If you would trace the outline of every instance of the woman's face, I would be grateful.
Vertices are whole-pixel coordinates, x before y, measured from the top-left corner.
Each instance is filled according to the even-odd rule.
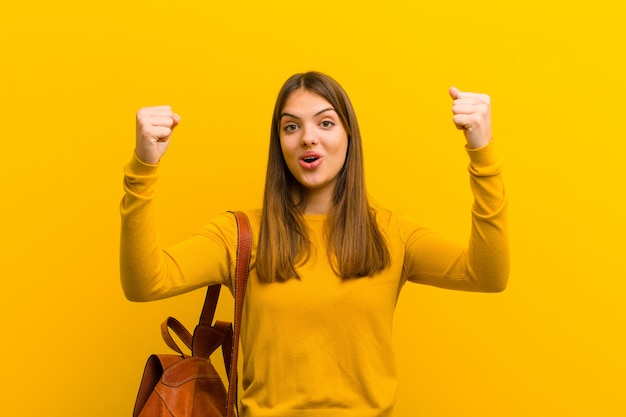
[[[348,146],[348,138],[347,133],[337,113],[330,103],[320,96],[308,90],[298,89],[291,93],[287,99],[280,115],[280,142],[283,155],[290,172],[305,189],[307,194],[322,193],[331,199],[337,178],[344,165],[346,158]]]

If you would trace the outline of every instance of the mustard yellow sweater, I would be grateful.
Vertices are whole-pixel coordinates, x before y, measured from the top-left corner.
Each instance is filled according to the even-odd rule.
[[[258,281],[255,268],[256,248],[253,244],[251,269],[242,324],[242,347],[244,356],[240,410],[244,417],[359,417],[392,416],[397,382],[391,335],[393,314],[401,288],[407,281],[452,289],[490,292],[503,290],[507,282],[509,266],[506,226],[506,202],[501,177],[501,160],[490,145],[478,150],[469,150],[471,187],[476,200],[472,208],[472,227],[469,245],[454,244],[407,218],[382,209],[377,209],[377,220],[388,242],[392,263],[386,270],[372,277],[343,281],[334,274],[328,263],[323,234],[324,216],[306,216],[314,251],[308,262],[297,270],[302,278],[283,283],[263,284]],[[210,221],[194,236],[168,249],[159,247],[154,202],[158,166],[144,164],[134,157],[125,168],[125,193],[121,206],[121,279],[125,293],[130,300],[148,301],[172,296],[218,282],[232,290],[236,244],[236,225],[233,217],[226,213]],[[249,211],[255,243],[259,231],[260,211]]]

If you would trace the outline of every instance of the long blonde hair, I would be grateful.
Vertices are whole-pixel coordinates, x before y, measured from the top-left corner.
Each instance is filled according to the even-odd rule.
[[[377,225],[374,212],[368,201],[364,178],[362,143],[355,112],[346,92],[333,78],[318,72],[309,72],[294,75],[287,80],[279,92],[274,109],[271,127],[270,144],[256,267],[261,282],[280,282],[299,277],[296,266],[307,259],[311,249],[301,204],[304,199],[293,197],[303,193],[303,188],[290,172],[284,159],[280,143],[280,116],[286,101],[291,93],[299,89],[310,91],[322,97],[330,103],[337,113],[348,135],[348,148],[345,163],[338,176],[333,197],[333,207],[326,221],[326,231],[328,235],[328,251],[333,269],[341,278],[348,279],[369,276],[387,267],[390,262],[390,254],[383,236]]]

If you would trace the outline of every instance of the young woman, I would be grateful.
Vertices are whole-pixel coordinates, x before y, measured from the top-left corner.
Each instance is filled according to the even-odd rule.
[[[392,416],[397,382],[391,336],[393,312],[401,289],[407,281],[450,289],[491,292],[502,291],[507,284],[509,266],[506,224],[506,201],[501,175],[501,160],[492,147],[489,96],[450,89],[454,124],[465,133],[473,198],[471,238],[467,246],[455,244],[407,218],[369,204],[364,182],[361,138],[354,110],[344,90],[331,78],[315,71],[291,76],[280,90],[273,115],[263,209],[248,212],[253,230],[253,251],[241,333],[244,358],[240,411],[244,417],[357,417]],[[124,291],[129,300],[146,301],[172,296],[218,282],[232,289],[236,246],[236,223],[230,214],[219,215],[189,239],[167,249],[159,248],[154,203],[158,165],[181,118],[168,107],[152,107],[138,111],[135,155],[125,169],[125,194],[122,204],[121,275]]]

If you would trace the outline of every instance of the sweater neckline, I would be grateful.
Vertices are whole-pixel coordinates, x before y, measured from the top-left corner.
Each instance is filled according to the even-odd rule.
[[[304,218],[307,222],[324,222],[328,218],[328,214],[306,214],[305,213]]]

